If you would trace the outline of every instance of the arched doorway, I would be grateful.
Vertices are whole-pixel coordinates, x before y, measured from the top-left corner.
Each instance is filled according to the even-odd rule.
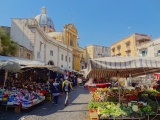
[[[53,61],[49,61],[48,64],[49,65],[54,65],[54,62]]]

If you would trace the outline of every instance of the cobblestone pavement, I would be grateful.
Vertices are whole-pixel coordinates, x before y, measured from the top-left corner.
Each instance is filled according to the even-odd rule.
[[[87,105],[91,98],[88,90],[84,90],[83,88],[79,87],[74,87],[74,91],[70,92],[69,99],[69,105],[65,107],[64,104],[65,95],[59,97],[59,102],[57,106],[56,106],[50,101],[46,101],[42,104],[34,107],[31,109],[33,110],[23,111],[20,113],[16,113],[14,112],[14,108],[9,108],[5,113],[4,109],[0,114],[0,120],[87,120],[88,116],[88,114]]]

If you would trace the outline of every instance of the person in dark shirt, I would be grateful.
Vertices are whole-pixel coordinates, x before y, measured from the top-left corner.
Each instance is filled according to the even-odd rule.
[[[53,83],[53,87],[52,91],[54,98],[54,99],[53,103],[56,105],[58,105],[58,101],[59,93],[59,84],[56,79]]]

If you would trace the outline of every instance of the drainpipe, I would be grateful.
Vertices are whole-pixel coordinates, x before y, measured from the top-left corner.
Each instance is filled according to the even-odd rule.
[[[46,42],[45,40],[44,49],[44,61],[46,64]]]
[[[58,45],[57,58],[57,67],[59,67],[59,42],[58,40]]]

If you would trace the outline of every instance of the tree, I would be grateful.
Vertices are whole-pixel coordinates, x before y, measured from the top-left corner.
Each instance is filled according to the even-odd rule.
[[[0,54],[7,55],[15,56],[17,52],[18,48],[18,44],[10,39],[10,35],[9,34],[5,34],[2,29],[0,26],[0,32],[1,46],[0,47],[2,47],[2,53]]]
[[[3,34],[2,29],[0,26],[0,38],[1,38]]]

